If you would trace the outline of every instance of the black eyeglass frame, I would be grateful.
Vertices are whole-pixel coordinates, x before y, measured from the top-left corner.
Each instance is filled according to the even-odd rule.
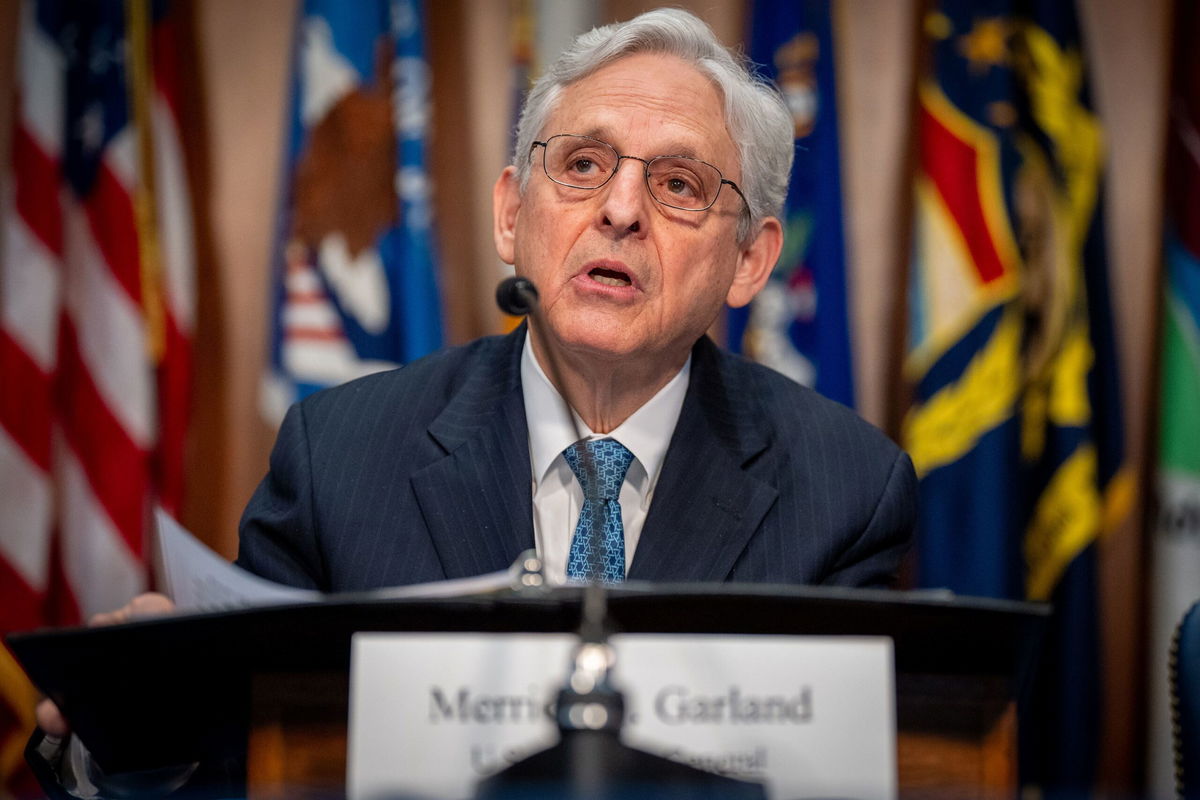
[[[691,212],[702,212],[711,209],[719,198],[722,185],[728,184],[743,201],[747,213],[749,213],[749,203],[740,187],[733,181],[725,178],[720,169],[711,163],[687,156],[667,155],[656,156],[648,160],[640,157],[620,154],[614,146],[605,141],[581,134],[562,133],[553,135],[546,140],[532,142],[530,149],[530,159],[533,160],[533,150],[538,146],[543,147],[543,173],[554,183],[571,188],[586,190],[598,190],[607,184],[617,174],[622,160],[635,160],[643,164],[643,174],[647,190],[654,201],[670,208]],[[650,164],[661,159],[681,159],[702,164],[714,170],[720,179],[717,191],[709,204],[701,208],[690,208],[674,205],[661,200],[655,193],[650,183]],[[595,186],[583,186],[564,182],[551,175],[545,159],[550,141],[561,137],[570,137],[589,140],[610,149],[617,157],[616,165],[604,180]]]

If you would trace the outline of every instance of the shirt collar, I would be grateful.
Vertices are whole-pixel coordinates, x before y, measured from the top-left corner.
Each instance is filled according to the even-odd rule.
[[[528,334],[525,339],[521,362],[521,375],[525,409],[530,440],[531,465],[534,480],[541,483],[556,459],[566,447],[582,438],[595,436],[579,416],[564,400],[546,375],[533,352]],[[648,479],[648,488],[655,485],[683,405],[690,379],[691,354],[678,373],[649,400],[612,432],[599,438],[613,438],[629,449],[643,468]]]

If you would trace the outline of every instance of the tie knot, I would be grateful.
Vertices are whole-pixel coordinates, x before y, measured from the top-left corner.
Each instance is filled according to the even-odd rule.
[[[594,473],[596,484],[594,492],[602,500],[617,500],[627,471],[633,459],[632,452],[614,439],[600,439],[576,442],[563,451],[564,458],[579,481],[586,498],[593,494],[591,483]],[[584,452],[585,447],[590,456],[591,466],[589,469]]]

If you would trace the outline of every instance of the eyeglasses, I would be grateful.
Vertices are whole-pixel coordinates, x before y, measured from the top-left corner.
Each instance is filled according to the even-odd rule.
[[[725,179],[718,168],[706,162],[683,156],[659,156],[648,160],[634,156],[620,155],[610,144],[588,136],[569,134],[558,134],[545,141],[533,141],[532,148],[543,147],[543,165],[546,175],[554,182],[567,187],[592,190],[602,188],[616,173],[623,159],[637,160],[644,165],[644,175],[650,195],[662,205],[686,211],[705,211],[715,203],[723,185],[729,185],[746,202],[744,194],[733,181]]]

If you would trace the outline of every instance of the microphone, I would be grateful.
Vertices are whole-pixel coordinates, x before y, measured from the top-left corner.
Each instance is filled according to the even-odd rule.
[[[581,455],[582,468],[590,478],[586,485],[591,489],[585,492],[585,503],[591,508],[593,534],[588,551],[588,559],[593,578],[589,583],[589,591],[585,592],[583,628],[585,641],[605,641],[606,606],[600,574],[604,558],[601,548],[601,533],[603,529],[603,502],[599,496],[597,471],[591,451],[584,445]],[[513,316],[524,316],[536,313],[539,306],[539,296],[537,288],[528,278],[512,276],[501,281],[496,288],[496,301],[501,310]],[[555,365],[553,361],[546,365],[555,385],[559,387]],[[598,587],[600,592],[593,591]]]
[[[539,302],[539,297],[537,289],[533,283],[525,277],[513,276],[505,279],[498,284],[496,291],[496,300],[500,309],[511,316],[525,316],[536,310]]]

